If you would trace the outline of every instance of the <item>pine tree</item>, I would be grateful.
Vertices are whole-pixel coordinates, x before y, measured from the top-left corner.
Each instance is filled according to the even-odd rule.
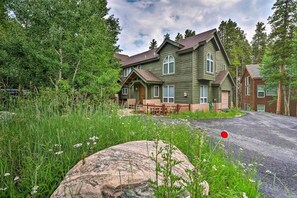
[[[175,38],[175,41],[179,41],[179,40],[183,39],[183,35],[180,33],[178,33]]]
[[[252,48],[252,55],[253,59],[252,61],[254,64],[259,63],[260,63],[264,54],[265,50],[267,46],[267,35],[265,31],[265,27],[266,28],[263,22],[259,22],[256,24],[256,28],[254,36],[253,36],[251,44]]]
[[[285,114],[289,115],[290,110],[289,103],[291,95],[292,87],[292,79],[288,72],[292,66],[289,63],[289,58],[293,50],[292,46],[294,31],[297,25],[297,0],[277,0],[271,9],[274,10],[273,15],[268,18],[268,22],[271,26],[271,32],[269,36],[270,44],[270,49],[267,53],[268,61],[264,62],[263,67],[261,72],[267,79],[266,83],[269,83],[269,73],[265,71],[272,71],[277,74],[273,81],[278,80],[278,85],[277,106],[276,113],[281,114],[281,102],[284,98],[285,110]]]
[[[195,35],[196,34],[195,31],[188,29],[185,30],[184,38],[187,38]]]
[[[150,44],[149,49],[153,49],[157,48],[157,41],[154,39],[153,38]]]
[[[246,35],[242,29],[236,25],[238,24],[230,19],[227,21],[222,21],[218,29],[218,35],[229,57],[231,62],[231,66],[228,68],[231,74],[235,79],[236,68],[240,68],[239,72],[243,71],[243,66],[250,63],[251,61],[251,49],[249,43],[246,38]]]
[[[167,33],[164,35],[164,39],[170,39],[170,35],[171,34]]]

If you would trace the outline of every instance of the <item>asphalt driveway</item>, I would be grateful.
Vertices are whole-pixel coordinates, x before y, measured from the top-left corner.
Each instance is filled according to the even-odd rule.
[[[243,161],[248,164],[256,161],[261,166],[258,166],[258,173],[259,179],[262,182],[261,189],[268,197],[284,198],[289,197],[297,198],[297,118],[266,113],[248,112],[246,116],[230,119],[208,120],[193,120],[189,122],[193,128],[199,128],[206,129],[208,134],[212,136],[219,137],[222,130],[227,130],[229,133],[229,137],[225,142],[234,149],[235,153],[241,149]]]

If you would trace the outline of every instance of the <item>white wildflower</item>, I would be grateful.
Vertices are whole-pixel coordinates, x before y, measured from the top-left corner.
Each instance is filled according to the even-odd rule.
[[[3,188],[0,188],[0,191],[6,191],[7,189],[7,187]]]
[[[88,147],[90,144],[90,142],[87,142]]]
[[[14,182],[15,181],[19,180],[19,176],[15,176],[14,178]]]
[[[82,143],[79,143],[72,146],[75,148],[78,148],[82,146]]]
[[[248,198],[248,197],[244,191],[243,194],[243,198]]]
[[[4,177],[10,176],[10,173],[6,173],[5,172]]]
[[[255,165],[251,164],[248,164],[249,167],[253,167]]]
[[[271,174],[273,173],[269,170],[264,171],[269,174]]]
[[[204,180],[204,181],[200,183],[200,186],[204,187],[203,188],[203,194],[204,196],[208,196],[209,194],[209,186],[208,182]]]
[[[243,163],[241,165],[244,169],[246,165],[246,163]]]
[[[98,143],[94,142],[92,143],[95,145]]]
[[[220,166],[225,167],[225,165],[223,164]]]
[[[206,162],[208,160],[204,159],[203,158],[203,162]]]
[[[52,149],[47,150],[50,152],[51,152],[54,150]]]
[[[265,165],[261,164],[258,164],[258,165],[263,167]]]
[[[56,147],[60,147],[62,145],[58,144],[53,145]]]
[[[243,151],[243,149],[241,148],[238,149],[241,151]]]
[[[98,139],[100,139],[96,136],[92,136],[94,137],[90,137],[89,140],[96,141]]]
[[[59,155],[63,153],[63,151],[59,151],[54,153],[56,154],[54,155]]]
[[[213,170],[217,171],[217,169],[215,165],[213,165],[212,168]]]
[[[38,190],[39,186],[34,186],[32,189],[31,195],[38,193],[37,192],[37,188]]]
[[[250,182],[255,183],[255,180],[249,179]]]

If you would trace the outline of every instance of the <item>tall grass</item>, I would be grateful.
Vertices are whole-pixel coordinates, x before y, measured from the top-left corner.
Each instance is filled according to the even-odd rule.
[[[203,136],[201,131],[192,131],[187,125],[170,123],[156,122],[146,117],[139,116],[121,117],[117,115],[117,106],[109,104],[92,105],[86,102],[77,104],[73,106],[61,106],[53,100],[36,99],[32,100],[19,101],[18,108],[12,109],[16,114],[9,119],[0,120],[0,197],[49,197],[57,187],[67,172],[80,160],[98,151],[116,144],[137,140],[155,140],[158,136],[161,140],[170,141],[182,151],[197,168],[200,172],[199,181],[206,180],[210,186],[210,197],[241,197],[244,191],[248,197],[255,197],[260,196],[257,183],[251,182],[255,176],[255,171],[246,170],[237,164],[219,147],[213,152],[214,145]]]

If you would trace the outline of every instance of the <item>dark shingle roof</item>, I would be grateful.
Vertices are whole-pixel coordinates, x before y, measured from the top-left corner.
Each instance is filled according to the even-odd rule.
[[[164,82],[156,76],[151,72],[146,70],[138,69],[134,68],[127,78],[125,80],[123,83],[124,84],[131,82],[136,76],[139,76],[145,83],[149,84],[150,83],[161,84]]]
[[[144,63],[152,61],[157,60],[159,59],[159,55],[158,53],[160,49],[164,46],[164,42],[176,43],[176,45],[180,45],[180,49],[177,51],[181,51],[193,49],[196,46],[201,42],[205,42],[212,38],[215,32],[216,32],[216,28],[211,30],[207,31],[188,38],[177,41],[178,42],[172,41],[167,39],[161,44],[159,48],[154,49],[138,54],[129,57],[123,62],[122,67],[126,67]]]
[[[124,54],[116,53],[114,54],[115,58],[119,59],[122,63],[123,62],[128,58],[129,58],[129,56]]]
[[[246,65],[246,68],[250,75],[253,79],[260,78],[261,78],[261,77],[259,69],[259,65],[257,64],[253,64],[251,65]]]
[[[128,66],[136,64],[140,64],[144,62],[154,60],[159,58],[159,56],[156,52],[157,49],[154,49],[138,54],[135,55],[130,57],[123,62],[122,67]]]
[[[221,71],[217,74],[217,75],[215,79],[212,83],[212,85],[216,86],[220,86],[224,81],[229,74],[229,76],[231,81],[234,86],[235,84],[228,70],[223,70]]]
[[[213,35],[216,31],[216,29],[212,29],[212,30],[207,31],[188,38],[177,41],[180,44],[184,46],[180,51],[187,50],[185,49],[193,48],[193,47],[201,42],[209,40]]]

